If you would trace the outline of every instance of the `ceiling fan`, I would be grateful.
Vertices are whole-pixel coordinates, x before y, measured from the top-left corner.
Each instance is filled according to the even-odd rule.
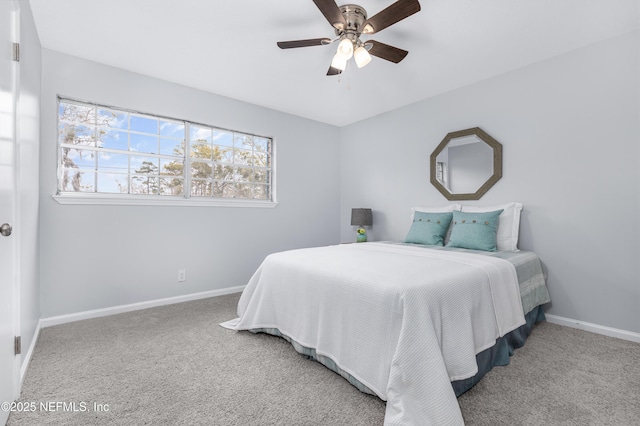
[[[365,9],[355,4],[337,5],[334,0],[312,0],[328,21],[334,28],[337,39],[322,38],[277,42],[278,47],[285,49],[324,45],[339,41],[338,48],[326,75],[337,75],[344,71],[348,61],[352,56],[360,69],[371,61],[371,55],[396,63],[402,61],[407,55],[408,51],[373,40],[362,41],[359,36],[374,34],[418,12],[421,8],[418,0],[399,0],[389,6],[372,17],[368,18]]]

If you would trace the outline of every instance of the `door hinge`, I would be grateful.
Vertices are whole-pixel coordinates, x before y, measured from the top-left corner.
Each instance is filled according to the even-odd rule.
[[[14,341],[14,343],[15,355],[20,355],[21,353],[21,336],[15,336]]]
[[[13,43],[12,54],[12,60],[18,62],[20,61],[20,44],[18,43]]]

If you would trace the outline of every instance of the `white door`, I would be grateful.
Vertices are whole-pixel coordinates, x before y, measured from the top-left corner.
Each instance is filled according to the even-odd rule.
[[[12,58],[12,43],[16,41],[18,18],[17,3],[9,0],[0,0],[0,225],[15,223],[16,201],[16,172],[15,168],[16,132],[17,64]],[[14,228],[13,235],[6,236],[0,235],[0,403],[11,402],[17,397],[18,363],[14,348],[17,276],[16,272],[17,244]],[[0,407],[0,424],[4,425],[10,413]]]

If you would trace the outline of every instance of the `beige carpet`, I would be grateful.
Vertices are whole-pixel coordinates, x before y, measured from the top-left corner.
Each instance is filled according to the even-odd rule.
[[[328,369],[297,354],[287,342],[277,337],[229,331],[217,324],[234,317],[239,294],[234,294],[46,328],[42,330],[25,381],[19,402],[30,411],[12,412],[7,425],[181,425],[383,425],[384,402],[375,397],[363,394]],[[460,397],[459,402],[467,425],[640,425],[640,345],[542,322],[534,330],[525,347],[518,350],[507,367],[496,367],[473,389]]]

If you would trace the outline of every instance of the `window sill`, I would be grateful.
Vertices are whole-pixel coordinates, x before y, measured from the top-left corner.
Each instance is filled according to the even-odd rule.
[[[72,193],[61,195],[53,195],[52,198],[61,205],[119,205],[142,206],[166,206],[209,207],[234,207],[257,208],[275,208],[279,203],[272,201],[230,199],[199,199],[195,198],[187,199],[180,197],[150,196],[119,196],[80,194]]]

